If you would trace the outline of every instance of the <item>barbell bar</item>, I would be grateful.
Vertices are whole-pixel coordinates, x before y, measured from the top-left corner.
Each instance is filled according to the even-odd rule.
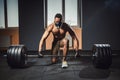
[[[64,57],[66,56],[60,55],[44,55],[42,56],[40,57]],[[32,58],[37,58],[38,57],[39,59],[38,55],[26,55],[27,57]],[[66,57],[76,57],[73,55],[67,55]]]
[[[92,48],[92,59],[94,67],[99,68],[104,68],[108,69],[112,63],[112,50],[110,44],[94,44]],[[7,51],[7,62],[9,66],[13,68],[16,67],[24,67],[27,61],[26,62],[27,58],[31,57],[35,57],[35,58],[39,56],[37,55],[29,55],[27,51],[27,49],[25,45],[13,45],[9,46],[9,47]],[[41,57],[63,57],[65,56],[59,55],[44,55]],[[67,55],[67,57],[76,57],[73,55]],[[44,54],[44,51],[43,52]]]

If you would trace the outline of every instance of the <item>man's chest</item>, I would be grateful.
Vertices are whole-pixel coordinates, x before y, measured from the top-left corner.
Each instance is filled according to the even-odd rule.
[[[62,35],[66,33],[66,30],[61,28],[54,27],[52,30],[53,35],[54,34],[57,34]]]

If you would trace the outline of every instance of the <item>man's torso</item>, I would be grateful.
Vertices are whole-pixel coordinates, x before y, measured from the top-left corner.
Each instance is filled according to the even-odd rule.
[[[56,27],[53,23],[52,26],[53,27],[51,32],[53,33],[54,39],[59,39],[60,40],[64,38],[66,34],[67,30],[67,26],[68,27],[65,23],[63,23],[60,28]]]

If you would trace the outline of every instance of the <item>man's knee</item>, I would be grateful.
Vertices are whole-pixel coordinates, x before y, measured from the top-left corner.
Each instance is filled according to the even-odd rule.
[[[69,40],[68,39],[64,39],[63,42],[64,47],[68,48],[69,46]]]

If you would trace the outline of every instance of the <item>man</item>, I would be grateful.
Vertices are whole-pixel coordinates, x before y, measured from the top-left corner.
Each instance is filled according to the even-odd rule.
[[[79,45],[79,43],[77,38],[75,34],[68,24],[67,24],[64,22],[62,22],[62,15],[58,13],[59,14],[56,14],[54,18],[54,22],[49,25],[45,31],[40,41],[39,46],[39,52],[38,56],[41,56],[42,55],[41,52],[43,44],[47,37],[49,36],[50,32],[53,34],[53,38],[55,38],[53,40],[51,53],[53,54],[51,55],[57,55],[58,51],[60,47],[63,47],[63,53],[62,64],[62,68],[64,68],[68,67],[67,60],[66,62],[66,57],[69,47],[69,40],[65,38],[66,33],[69,32],[69,33],[74,41],[74,48],[77,52]],[[51,63],[56,63],[57,61],[57,57],[53,56],[51,60],[53,62]]]

